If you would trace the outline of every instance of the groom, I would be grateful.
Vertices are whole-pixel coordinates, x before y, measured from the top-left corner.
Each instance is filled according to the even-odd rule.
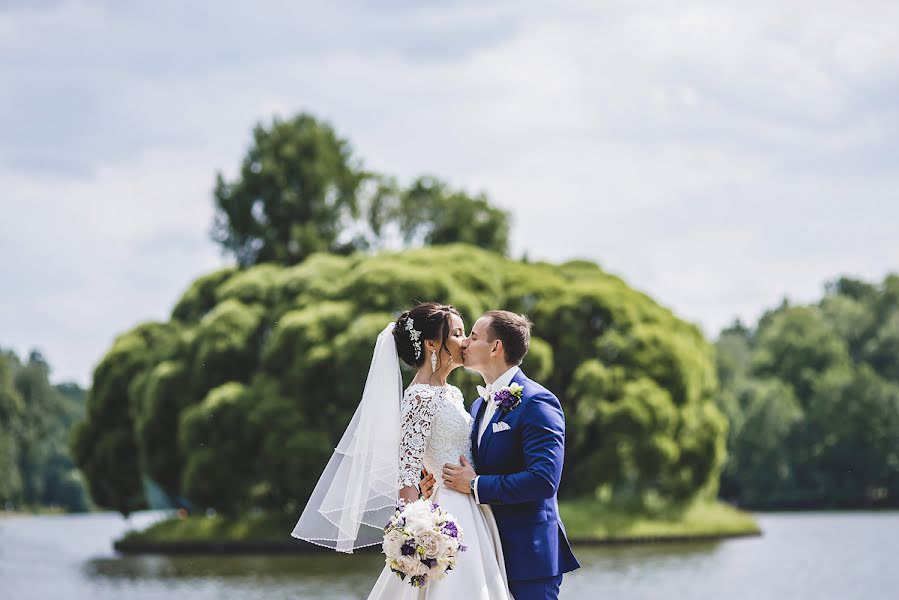
[[[485,388],[478,386],[481,396],[472,405],[472,452],[478,472],[462,457],[461,466],[448,464],[444,466],[443,479],[447,486],[460,492],[473,494],[477,503],[491,505],[500,534],[510,590],[516,600],[557,599],[563,574],[580,566],[573,554],[558,512],[557,495],[563,464],[565,422],[560,402],[553,393],[528,378],[518,366],[528,351],[531,323],[525,316],[498,310],[485,313],[474,325],[470,335],[462,344],[464,367],[480,372],[486,384]]]

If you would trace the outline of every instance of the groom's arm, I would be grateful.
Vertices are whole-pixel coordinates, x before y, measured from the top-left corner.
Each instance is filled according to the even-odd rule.
[[[510,504],[537,501],[552,497],[558,489],[561,476],[564,456],[564,439],[565,425],[560,403],[556,397],[550,394],[542,394],[532,398],[521,407],[528,412],[520,421],[525,470],[503,475],[478,475],[476,483],[476,500],[483,504]]]

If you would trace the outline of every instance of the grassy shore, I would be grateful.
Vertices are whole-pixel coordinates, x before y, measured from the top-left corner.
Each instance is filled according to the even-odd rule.
[[[638,540],[642,539],[663,540],[667,538],[680,538],[751,535],[759,534],[760,530],[754,516],[722,502],[710,501],[699,501],[687,504],[671,505],[649,511],[599,503],[592,500],[574,500],[560,503],[560,512],[569,537],[575,541],[609,542],[626,539]]]
[[[677,539],[722,536],[750,535],[759,533],[758,525],[752,515],[720,502],[696,502],[688,505],[670,506],[649,512],[631,508],[602,504],[592,500],[560,501],[560,510],[569,537],[575,542],[601,543],[627,540],[663,541],[667,538]],[[235,518],[196,516],[168,519],[157,523],[142,531],[129,532],[124,539],[129,542],[230,541],[262,542],[287,540],[299,516],[268,513],[258,513]]]
[[[38,506],[30,508],[23,508],[11,511],[0,510],[0,518],[30,516],[62,515],[67,514],[74,514],[67,512],[64,508],[56,506]]]

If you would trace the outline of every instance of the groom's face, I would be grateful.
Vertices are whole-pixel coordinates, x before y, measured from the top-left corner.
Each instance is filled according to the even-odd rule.
[[[463,363],[465,367],[473,370],[478,371],[488,364],[492,357],[494,348],[498,342],[495,340],[491,342],[489,338],[490,317],[481,317],[475,323],[468,338],[462,344],[462,351]]]

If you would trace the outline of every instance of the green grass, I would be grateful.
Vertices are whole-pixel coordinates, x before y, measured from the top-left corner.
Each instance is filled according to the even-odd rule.
[[[686,504],[664,506],[650,511],[603,503],[590,499],[582,499],[560,502],[560,512],[569,537],[575,540],[611,540],[623,538],[662,538],[666,537],[756,534],[761,532],[753,515],[718,501],[698,501]]]
[[[626,538],[652,538],[750,534],[760,532],[753,515],[716,501],[701,501],[683,505],[670,505],[650,511],[623,506],[604,504],[591,499],[560,501],[560,511],[570,539],[581,541],[587,540],[598,541]],[[299,516],[274,513],[258,513],[234,518],[197,516],[168,519],[157,523],[142,531],[129,532],[125,537],[130,541],[246,541],[287,540]]]
[[[218,515],[209,517],[205,516],[191,516],[184,518],[173,517],[156,523],[141,531],[131,531],[124,536],[126,540],[159,541],[236,541],[284,540],[290,539],[290,534],[299,515],[288,515],[277,513],[259,513],[238,517],[228,518]]]
[[[0,518],[18,516],[36,516],[53,515],[80,514],[78,513],[70,513],[60,506],[47,506],[37,505],[30,507],[24,507],[11,511],[0,510]]]

